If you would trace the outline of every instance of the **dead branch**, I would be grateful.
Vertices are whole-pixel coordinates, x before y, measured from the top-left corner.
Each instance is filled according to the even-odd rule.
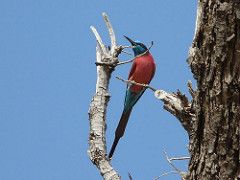
[[[165,156],[168,162],[172,167],[175,171],[176,172],[180,175],[183,180],[187,179],[186,178],[186,175],[187,173],[180,170],[173,164],[171,159],[175,159],[173,158],[169,158],[169,157],[166,152],[165,150],[164,152]]]
[[[130,59],[130,60],[118,62],[117,65],[121,65],[133,62],[134,60],[135,59]]]
[[[168,171],[170,172],[166,172],[155,178],[153,179],[156,180],[157,180],[164,176],[167,176],[171,174],[178,174],[178,172],[176,171]]]
[[[97,74],[96,93],[93,98],[90,105],[89,112],[90,129],[89,138],[89,148],[88,153],[91,160],[96,166],[99,170],[104,179],[109,180],[119,180],[120,178],[118,174],[111,165],[109,160],[106,155],[107,154],[106,145],[106,138],[105,134],[106,128],[106,115],[107,105],[110,98],[108,91],[108,87],[111,74],[114,69],[108,66],[97,66]],[[97,41],[96,56],[96,64],[107,63],[105,64],[112,65],[118,63],[118,56],[121,52],[122,49],[116,45],[116,40],[114,32],[110,22],[106,13],[102,13],[108,30],[111,41],[111,46],[110,50],[106,48],[100,36],[95,27],[91,26],[91,29],[94,34]]]
[[[169,164],[173,167],[174,171],[172,171],[166,172],[155,178],[154,180],[157,180],[164,176],[167,176],[171,174],[178,174],[184,179],[186,176],[186,172],[183,172],[176,167],[172,162],[172,161],[177,160],[187,160],[191,158],[189,157],[172,157],[170,158],[164,150],[164,152],[165,156]]]
[[[136,81],[128,80],[124,80],[124,79],[120,77],[116,77],[117,79],[122,81],[123,82],[127,83],[128,84],[133,84],[145,87],[146,88],[148,88],[152,90],[152,91],[156,91],[156,89],[147,84],[143,84],[135,82]]]
[[[173,157],[169,159],[170,161],[179,160],[189,160],[191,158],[189,157]]]

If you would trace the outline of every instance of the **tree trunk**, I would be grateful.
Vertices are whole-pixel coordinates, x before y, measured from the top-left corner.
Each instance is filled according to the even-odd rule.
[[[240,0],[199,0],[197,17],[196,30],[194,40],[189,52],[189,64],[197,82],[197,90],[193,99],[192,107],[195,111],[196,119],[192,124],[192,129],[189,135],[190,141],[189,152],[190,150],[191,158],[189,165],[189,170],[188,179],[198,179],[202,180],[215,179],[235,179],[240,178],[239,150],[240,104]]]

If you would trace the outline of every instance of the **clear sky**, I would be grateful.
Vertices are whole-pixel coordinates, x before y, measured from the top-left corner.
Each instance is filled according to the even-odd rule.
[[[0,180],[64,180],[101,179],[100,174],[87,156],[89,123],[88,118],[88,110],[90,101],[95,91],[96,74],[95,59],[95,51],[96,41],[89,28],[91,24],[96,26],[106,43],[109,43],[106,28],[100,13],[106,12],[109,16],[116,33],[119,44],[128,45],[128,42],[122,37],[125,35],[143,42],[148,45],[153,39],[154,45],[151,50],[157,65],[157,70],[151,85],[169,92],[179,89],[189,96],[186,84],[188,79],[192,79],[192,75],[186,62],[188,51],[192,41],[195,25],[196,2],[191,0],[177,0],[173,1],[153,0],[130,1],[124,0],[107,1],[93,0],[86,1],[80,0],[0,0]],[[163,109],[163,103],[157,100],[151,91],[147,90],[134,109],[124,137],[120,142],[113,157],[112,164],[121,175],[125,180],[129,171],[135,179],[152,179],[164,173],[172,170],[162,153],[165,149],[170,156],[184,156],[188,155],[187,147],[188,141],[187,135],[177,119]],[[107,115],[107,142],[109,150],[114,137],[114,132],[121,114],[125,92],[125,84],[115,79],[114,76],[120,76],[126,79],[131,65],[127,64],[117,68],[113,75],[110,86],[111,98]],[[187,170],[187,161],[175,164],[182,170]],[[171,175],[160,178],[165,180],[180,179],[177,175]],[[119,58],[126,60],[132,57],[124,55]]]

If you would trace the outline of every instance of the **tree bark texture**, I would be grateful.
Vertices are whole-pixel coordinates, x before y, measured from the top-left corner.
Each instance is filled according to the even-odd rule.
[[[189,64],[195,79],[197,80],[197,89],[192,102],[192,108],[194,109],[196,117],[192,124],[192,129],[189,135],[190,141],[189,149],[191,157],[189,165],[189,170],[188,179],[201,180],[224,179],[224,180],[240,178],[239,148],[240,120],[240,0],[199,0],[195,35],[192,46],[189,51]]]
[[[122,49],[121,47],[116,47],[116,40],[114,32],[110,22],[106,13],[103,13],[103,17],[106,25],[108,29],[111,42],[111,47],[107,48],[103,43],[102,39],[95,28],[95,27],[91,26],[91,30],[92,30],[95,36],[97,41],[96,56],[97,74],[96,91],[95,95],[94,95],[90,104],[89,113],[90,130],[89,131],[89,147],[88,152],[90,159],[94,165],[98,168],[102,176],[106,180],[119,180],[120,177],[114,168],[111,166],[110,161],[106,156],[107,152],[106,145],[106,115],[107,107],[110,96],[108,91],[111,75],[114,69],[115,64],[118,63],[118,56]]]

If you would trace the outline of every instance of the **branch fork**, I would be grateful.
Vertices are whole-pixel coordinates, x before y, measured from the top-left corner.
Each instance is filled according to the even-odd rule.
[[[110,96],[108,90],[109,83],[111,75],[114,69],[114,65],[118,63],[118,55],[122,52],[122,47],[116,45],[116,38],[111,24],[106,13],[102,13],[103,17],[108,30],[111,41],[111,47],[107,48],[103,43],[102,39],[95,27],[92,26],[90,27],[97,41],[96,54],[96,65],[101,65],[97,67],[97,75],[96,92],[90,104],[89,113],[90,130],[89,141],[89,147],[88,154],[90,159],[96,166],[99,170],[104,179],[109,180],[118,180],[121,178],[111,165],[109,160],[106,155],[107,154],[106,143],[106,112],[108,103]]]

